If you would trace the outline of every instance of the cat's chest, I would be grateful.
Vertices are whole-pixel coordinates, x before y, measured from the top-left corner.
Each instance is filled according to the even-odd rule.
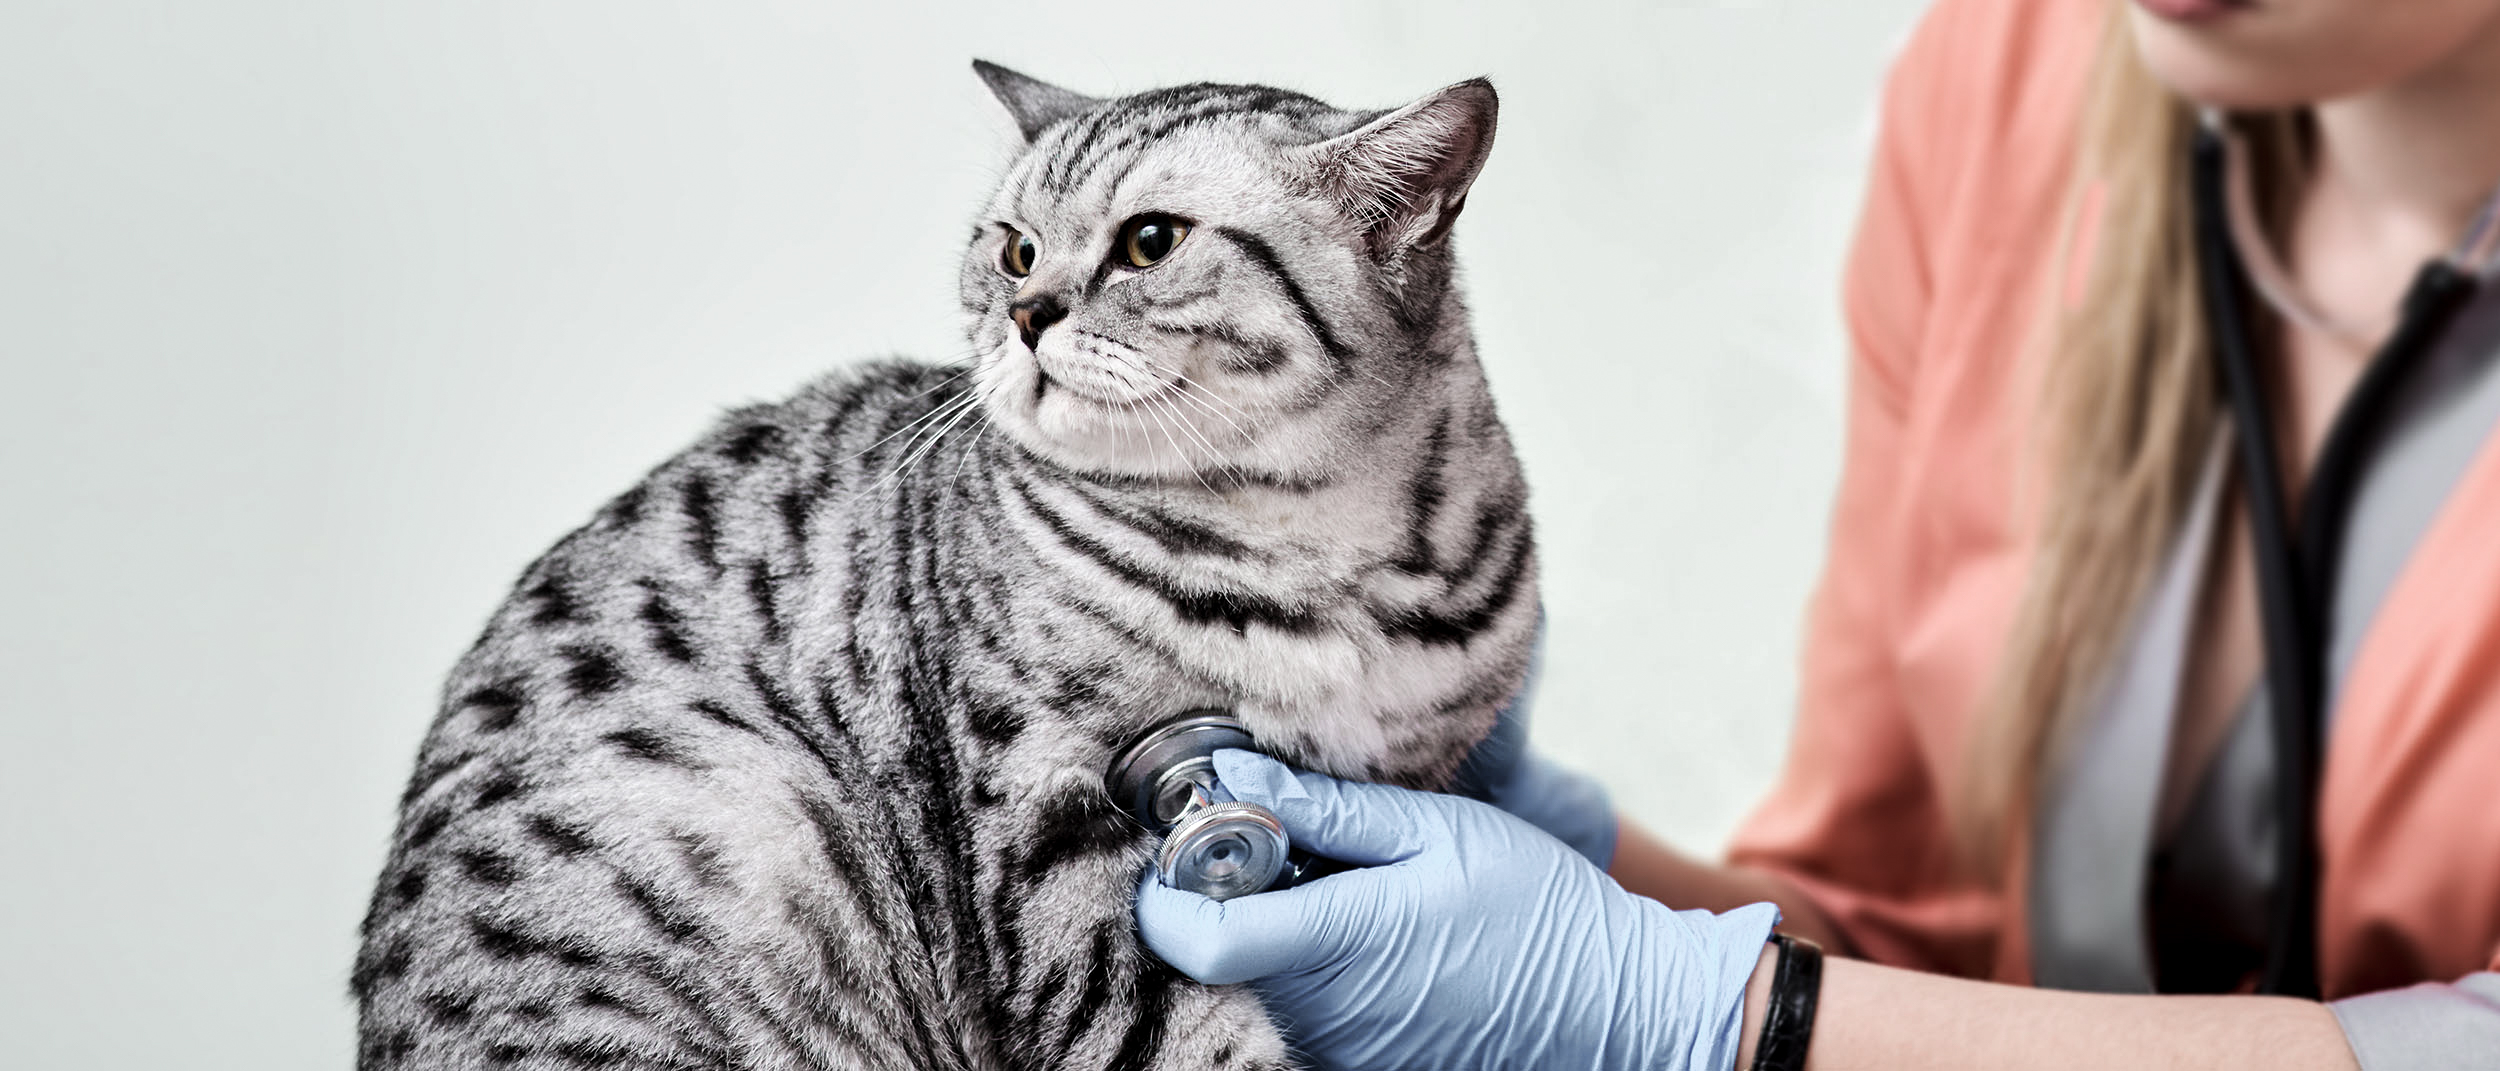
[[[1106,587],[1064,590],[1060,598],[1035,597],[1025,615],[1026,669],[1012,684],[1050,708],[1051,719],[1095,728],[1091,736],[1112,741],[1186,711],[1217,708],[1241,717],[1266,750],[1304,766],[1346,775],[1432,784],[1455,755],[1489,730],[1493,711],[1520,677],[1535,624],[1532,593],[1464,643],[1426,642],[1385,625],[1378,603],[1352,584],[1348,596],[1289,614],[1274,609],[1217,604],[1193,620],[1158,599]],[[1029,672],[1035,664],[1054,667],[1049,675]]]
[[[1073,725],[1143,726],[1187,709],[1231,710],[1280,755],[1335,772],[1423,781],[1489,727],[1492,709],[1516,684],[1534,625],[1533,565],[1524,524],[1515,529],[1514,555],[1486,551],[1462,569],[1464,542],[1484,518],[1519,520],[1486,506],[1463,514],[1424,517],[1379,489],[1235,500],[1222,513],[1186,511],[1135,499],[1106,498],[1080,487],[1023,487],[1001,512],[1018,546],[987,558],[997,589],[1011,593],[1014,677]]]

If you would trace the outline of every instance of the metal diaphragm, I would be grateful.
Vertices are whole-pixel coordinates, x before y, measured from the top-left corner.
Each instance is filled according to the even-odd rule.
[[[1215,783],[1211,755],[1221,748],[1251,749],[1253,740],[1237,719],[1221,711],[1196,709],[1159,725],[1130,747],[1107,771],[1106,784],[1115,801],[1152,830],[1163,830],[1180,821],[1190,806],[1192,787],[1207,788]]]
[[[1255,804],[1228,801],[1208,804],[1188,813],[1166,837],[1157,859],[1164,884],[1221,901],[1266,890],[1275,885],[1286,867],[1290,841],[1274,814]]]

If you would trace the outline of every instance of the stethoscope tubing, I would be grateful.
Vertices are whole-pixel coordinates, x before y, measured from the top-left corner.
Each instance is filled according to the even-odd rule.
[[[2325,739],[2326,644],[2344,532],[2370,447],[2376,444],[2402,385],[2476,287],[2474,278],[2442,259],[2419,271],[2404,299],[2400,321],[2339,409],[2304,490],[2297,518],[2288,504],[2275,428],[2248,316],[2253,297],[2230,234],[2226,202],[2230,148],[2219,122],[2208,121],[2198,131],[2190,153],[2199,293],[2240,459],[2259,594],[2264,674],[2276,760],[2277,878],[2269,912],[2267,953],[2259,991],[2315,999],[2320,995],[2318,952],[2319,853],[2317,806]]]

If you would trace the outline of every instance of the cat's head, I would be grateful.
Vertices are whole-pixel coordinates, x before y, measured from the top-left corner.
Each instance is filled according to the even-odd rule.
[[[1350,462],[1431,377],[1454,365],[1475,375],[1463,310],[1452,293],[1448,231],[1491,147],[1498,101],[1484,79],[1455,84],[1391,112],[1346,112],[1300,94],[1266,87],[1196,84],[1105,100],[1084,96],[984,62],[974,67],[1014,118],[1024,143],[975,227],[960,281],[977,386],[991,422],[1034,453],[1072,468],[1107,475],[1185,480],[1321,481]]]

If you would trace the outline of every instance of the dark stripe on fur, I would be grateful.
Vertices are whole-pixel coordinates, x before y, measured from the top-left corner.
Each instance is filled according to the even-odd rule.
[[[1121,854],[1137,850],[1148,840],[1148,832],[1110,802],[1101,791],[1089,790],[1061,794],[1040,804],[1038,813],[1030,820],[1036,832],[1026,845],[1017,865],[1017,880],[1029,884],[1076,860],[1095,856]]]
[[[471,916],[468,922],[472,938],[483,951],[497,959],[520,959],[538,957],[551,957],[569,966],[588,968],[599,966],[604,959],[588,940],[574,935],[541,936],[529,933],[521,924],[494,919],[481,914]]]
[[[648,592],[639,616],[648,629],[653,647],[669,659],[680,663],[691,664],[697,661],[697,653],[688,639],[682,617],[658,590]]]
[[[411,864],[389,883],[394,898],[393,909],[404,909],[421,899],[427,887],[428,870],[421,864]]]
[[[533,604],[530,622],[541,627],[581,621],[578,602],[560,579],[551,572],[540,577],[523,595]]]
[[[558,857],[570,858],[588,851],[597,846],[588,828],[549,814],[536,814],[527,820],[525,827],[528,834]]]
[[[464,875],[471,880],[493,885],[510,885],[522,877],[518,866],[510,857],[488,849],[470,847],[455,854]]]
[[[1285,347],[1271,340],[1254,337],[1240,331],[1233,324],[1217,323],[1197,326],[1190,329],[1194,334],[1221,342],[1236,352],[1233,358],[1226,361],[1224,367],[1231,371],[1256,375],[1272,375],[1283,370],[1290,362],[1290,353]]]
[[[1449,417],[1445,412],[1427,435],[1424,456],[1408,486],[1407,535],[1404,551],[1390,566],[1412,575],[1430,575],[1437,570],[1430,531],[1446,494],[1442,481],[1449,441]]]
[[[681,492],[681,506],[687,525],[688,549],[716,576],[721,568],[719,552],[720,531],[717,516],[717,507],[711,482],[698,473],[688,478]]]
[[[705,769],[709,764],[696,757],[685,743],[655,729],[637,726],[608,732],[600,738],[617,747],[630,757],[644,761],[691,770]]]
[[[1176,587],[1166,578],[1135,562],[1081,531],[1041,501],[1020,479],[1012,483],[1020,500],[1063,545],[1095,562],[1120,580],[1161,598],[1183,622],[1195,625],[1221,624],[1237,632],[1245,632],[1252,623],[1300,635],[1320,629],[1320,621],[1304,612],[1263,597],[1241,592],[1198,592]]]
[[[705,942],[706,931],[693,910],[659,890],[655,885],[629,874],[617,874],[613,886],[634,905],[651,928],[674,944],[695,944]]]
[[[1109,1065],[1110,1071],[1146,1071],[1150,1062],[1162,1047],[1166,1023],[1171,1015],[1171,990],[1179,978],[1170,967],[1150,957],[1140,957],[1134,1000],[1135,1011],[1121,1044]]]
[[[447,809],[438,808],[417,817],[410,825],[405,847],[412,851],[426,846],[444,830],[453,818],[452,812]]]
[[[568,664],[564,679],[578,698],[595,698],[606,694],[625,684],[626,676],[613,651],[594,645],[571,645],[560,649],[559,653]]]
[[[731,461],[742,466],[750,465],[776,451],[785,436],[783,430],[770,422],[761,421],[744,426],[728,440],[721,453]]]
[[[1240,562],[1260,556],[1250,545],[1212,528],[1156,511],[1149,507],[1132,507],[1111,502],[1096,488],[1080,483],[1064,485],[1090,507],[1118,521],[1121,525],[1154,541],[1165,551],[1176,554],[1203,554]]]
[[[1295,278],[1272,247],[1258,237],[1230,227],[1216,226],[1207,229],[1243,251],[1274,282],[1283,290],[1304,324],[1312,333],[1333,363],[1334,369],[1341,372],[1351,364],[1351,356]]]
[[[760,737],[764,735],[763,730],[734,714],[725,705],[714,699],[702,698],[689,703],[690,709],[713,722],[729,728]]]
[[[479,809],[485,809],[528,794],[533,787],[516,769],[506,766],[498,770],[477,787],[474,806]]]
[[[362,950],[350,980],[351,990],[361,999],[367,1000],[382,987],[396,983],[404,976],[412,961],[412,955],[405,938],[395,938],[379,945],[369,943]]]
[[[471,691],[458,702],[461,707],[474,712],[476,728],[483,732],[499,732],[509,728],[518,718],[524,703],[515,683],[507,681]]]
[[[734,887],[731,868],[726,858],[708,836],[691,832],[674,832],[669,839],[678,848],[678,855],[683,865],[699,886],[714,889],[728,889]]]
[[[1511,545],[1486,597],[1471,607],[1452,610],[1421,609],[1382,618],[1382,628],[1390,635],[1436,645],[1462,645],[1489,626],[1515,599],[1531,558],[1533,543],[1523,532]]]
[[[758,558],[747,563],[747,593],[762,621],[764,636],[770,643],[779,644],[786,640],[787,633],[777,605],[771,570]]]

